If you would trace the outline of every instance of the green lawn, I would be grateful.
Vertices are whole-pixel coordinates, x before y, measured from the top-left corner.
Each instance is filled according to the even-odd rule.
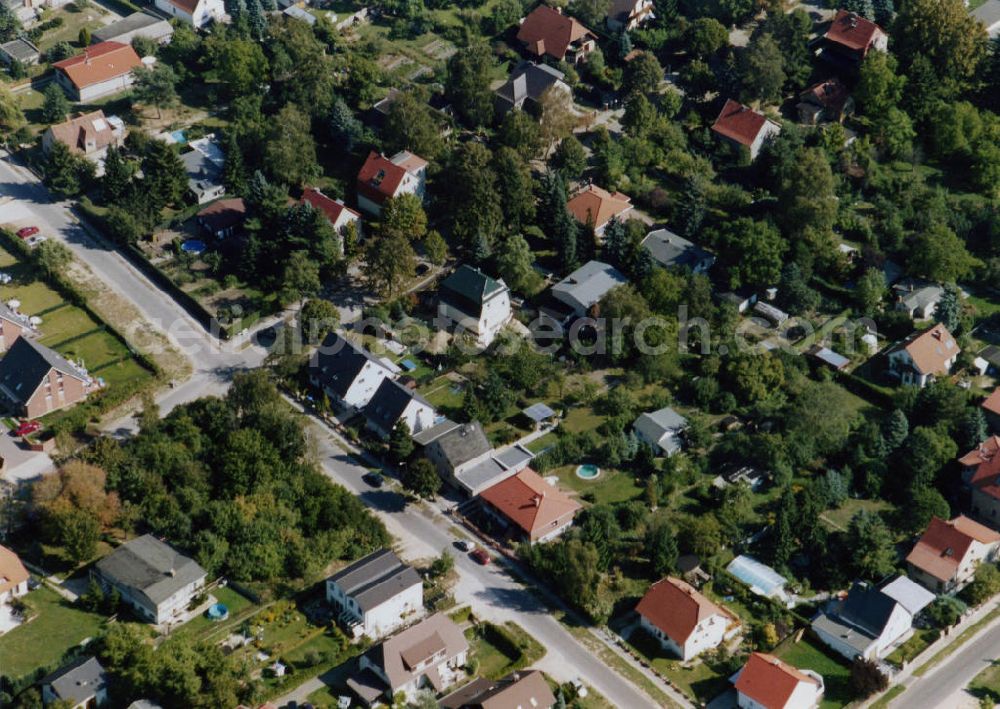
[[[894,509],[890,502],[881,500],[847,499],[839,508],[822,513],[821,518],[836,530],[845,531],[854,515],[863,510],[870,512],[886,512]]]
[[[696,660],[691,663],[684,663],[667,653],[652,636],[641,630],[636,630],[631,637],[630,643],[634,649],[640,653],[655,670],[666,677],[692,699],[707,702],[726,690],[729,685],[727,677],[717,672],[702,660]]]
[[[180,628],[173,632],[173,635],[190,635],[203,639],[209,635],[224,637],[224,629],[236,629],[246,611],[254,607],[251,601],[234,590],[228,587],[214,589],[209,593],[220,602],[226,605],[229,611],[229,618],[225,621],[211,621],[203,614],[191,620]]]
[[[912,636],[908,640],[886,657],[887,661],[898,666],[912,661],[931,644],[937,640],[940,635],[940,631],[933,629],[917,629]]]
[[[797,643],[788,641],[773,652],[784,661],[800,669],[811,669],[824,677],[825,691],[821,709],[832,709],[845,706],[854,699],[849,683],[850,677],[850,668],[840,657],[826,651],[817,641],[806,637]]]
[[[16,679],[39,668],[56,667],[66,651],[78,645],[84,640],[98,636],[104,623],[104,617],[77,609],[47,587],[41,587],[28,594],[25,598],[37,615],[30,621],[1,636],[0,641],[0,673]]]
[[[64,21],[61,26],[45,32],[37,45],[43,53],[59,42],[69,42],[78,50],[82,49],[78,42],[80,30],[86,27],[92,32],[104,26],[100,19],[106,12],[98,5],[91,3],[85,10],[79,11],[71,4],[48,13],[44,16],[46,21],[56,18],[60,18]]]
[[[493,679],[498,679],[513,671],[515,662],[524,668],[544,656],[545,650],[541,645],[518,625],[508,622],[502,626],[487,624],[478,627],[471,627],[464,631],[470,646],[470,657],[475,659],[479,664],[478,675]]]
[[[595,504],[610,504],[627,501],[635,498],[641,494],[643,490],[636,482],[633,474],[602,468],[599,477],[593,480],[585,480],[576,475],[577,464],[564,466],[545,472],[544,476],[557,475],[562,486],[581,494],[594,494]]]
[[[969,684],[968,689],[971,694],[982,699],[988,699],[995,703],[1000,702],[1000,661],[994,661],[994,663],[979,673]]]

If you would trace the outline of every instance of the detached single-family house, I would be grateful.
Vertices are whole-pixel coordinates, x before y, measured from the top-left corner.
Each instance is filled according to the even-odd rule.
[[[17,555],[12,550],[0,545],[0,605],[11,599],[23,596],[28,592],[29,573]]]
[[[22,337],[35,334],[35,328],[31,325],[28,317],[12,310],[0,301],[0,353],[9,350],[18,339]]]
[[[997,387],[980,405],[991,430],[994,432],[1000,432],[1000,387]],[[0,317],[2,317],[2,306],[0,306]],[[0,338],[0,346],[2,346],[2,338]],[[4,324],[0,322],[0,329]],[[3,331],[0,331],[1,336]]]
[[[667,577],[651,585],[636,608],[640,618],[641,627],[657,639],[663,648],[675,654],[686,662],[701,653],[714,648],[735,636],[740,630],[740,622],[732,613],[712,602],[687,583],[677,578]]]
[[[431,404],[415,391],[387,377],[382,380],[372,397],[361,411],[366,418],[368,427],[384,438],[388,438],[395,427],[404,422],[411,434],[417,433],[433,425],[438,415]]]
[[[92,42],[97,43],[108,41],[115,41],[130,45],[134,38],[139,37],[151,40],[160,44],[166,44],[170,42],[173,32],[173,26],[166,20],[146,12],[135,12],[117,21],[93,31]]]
[[[721,111],[712,126],[713,131],[727,141],[733,144],[748,149],[751,161],[755,160],[766,141],[770,138],[780,133],[780,125],[747,106],[728,98]]]
[[[607,28],[613,32],[618,32],[622,30],[631,31],[655,19],[655,6],[653,0],[612,0],[611,6],[606,17]]]
[[[937,376],[945,376],[950,372],[961,351],[953,337],[943,324],[937,324],[927,330],[913,334],[890,349],[888,353],[889,371],[900,379],[902,384],[912,384],[922,388]]]
[[[959,461],[963,468],[962,478],[970,490],[971,497],[970,504],[973,515],[995,526],[1000,525],[1000,462],[1000,436],[994,435],[987,439],[974,450],[964,455]]]
[[[88,395],[99,388],[99,384],[83,368],[68,361],[54,351],[33,340],[22,336],[17,339],[0,362],[0,407],[6,406],[13,415],[36,418],[56,410],[70,406],[85,399]]]
[[[528,449],[516,444],[500,450],[493,449],[480,423],[458,424],[448,419],[414,435],[414,442],[423,448],[424,455],[434,464],[443,479],[470,496],[475,496],[492,486],[526,468],[534,456]]]
[[[799,101],[797,108],[800,122],[809,125],[816,125],[824,123],[842,123],[845,118],[853,114],[855,106],[854,100],[845,84],[838,78],[834,77],[815,84],[799,94]]]
[[[686,239],[667,229],[658,229],[648,233],[640,245],[647,251],[656,263],[666,268],[685,268],[696,274],[701,274],[707,272],[715,262],[715,256]]]
[[[363,236],[361,214],[346,206],[342,200],[329,198],[317,188],[308,187],[303,190],[303,194],[300,203],[310,205],[324,214],[336,232],[343,237],[347,228],[349,224],[354,224],[357,239],[359,243]],[[343,252],[343,238],[341,238],[341,252]]]
[[[45,153],[49,152],[54,144],[58,142],[67,146],[71,152],[82,155],[93,162],[102,163],[110,146],[123,146],[126,136],[126,128],[124,122],[117,116],[106,117],[102,110],[98,110],[71,118],[61,123],[51,125],[42,136],[42,146]]]
[[[359,173],[357,179],[358,204],[360,209],[373,215],[380,216],[382,208],[387,200],[403,194],[413,194],[423,200],[425,193],[428,161],[408,151],[402,151],[389,158],[379,153],[371,151]]]
[[[564,60],[571,64],[582,63],[596,47],[596,35],[574,18],[564,14],[560,8],[555,8],[542,4],[537,7],[523,19],[517,34],[517,39],[522,43],[529,54],[540,58],[548,56],[558,61]]]
[[[484,511],[498,521],[515,539],[533,544],[553,540],[571,527],[575,514],[582,506],[557,488],[544,480],[531,467],[526,467],[516,474],[486,489],[479,495]]]
[[[912,634],[913,615],[899,602],[872,585],[856,581],[844,600],[831,602],[826,611],[815,618],[812,623],[812,629],[823,643],[852,662],[857,656],[869,660],[882,659]]]
[[[995,561],[1000,543],[1000,534],[962,515],[948,521],[933,517],[926,530],[907,557],[908,574],[916,581],[934,593],[956,593],[971,581],[980,563]]]
[[[439,294],[438,315],[445,327],[454,326],[461,332],[472,334],[478,347],[488,347],[512,318],[509,289],[502,279],[497,280],[487,275],[477,268],[463,264],[440,283]]]
[[[82,54],[54,63],[56,81],[73,101],[88,102],[127,90],[133,83],[132,71],[144,64],[131,45],[110,41],[95,44],[85,48]]]
[[[745,664],[734,677],[734,684],[737,694],[737,706],[743,709],[812,709],[819,705],[825,691],[823,677],[811,670],[800,670],[771,655],[759,652],[752,652]]]
[[[197,221],[200,227],[210,235],[220,240],[234,235],[243,225],[246,219],[246,207],[242,198],[230,198],[218,200],[197,213]]]
[[[124,602],[133,608],[139,616],[156,625],[177,619],[185,613],[193,598],[204,589],[207,573],[192,559],[179,553],[169,545],[148,533],[124,543],[111,553],[98,561],[91,573],[105,590],[116,589]]]
[[[896,300],[895,306],[896,310],[905,311],[913,320],[920,320],[931,318],[935,313],[938,305],[944,293],[943,287],[932,283],[915,281],[910,278],[893,285],[892,290]]]
[[[543,95],[550,91],[556,91],[568,100],[571,100],[572,90],[564,80],[564,73],[546,64],[522,61],[512,72],[507,82],[495,90],[494,99],[497,115],[503,117],[510,111],[516,109],[524,109],[527,103],[529,108],[537,105]]]
[[[155,0],[155,7],[167,15],[195,28],[199,29],[212,22],[223,22],[226,18],[225,6],[223,0]]]
[[[40,52],[37,46],[28,40],[20,37],[4,43],[0,45],[0,59],[7,65],[13,64],[15,61],[20,63],[25,66],[31,66],[39,63],[40,59]]]
[[[601,237],[604,233],[608,223],[613,217],[617,217],[620,221],[624,221],[626,214],[632,210],[633,206],[629,197],[621,192],[611,193],[595,185],[590,184],[579,191],[570,198],[567,203],[567,209],[581,225],[592,227],[596,236]]]
[[[387,362],[378,358],[366,349],[355,345],[336,333],[330,333],[313,354],[309,366],[310,383],[324,392],[335,406],[346,409],[353,408],[362,409],[372,398],[384,379],[395,377],[394,373]]]
[[[354,637],[366,636],[374,640],[381,639],[424,615],[422,579],[412,567],[406,564],[390,549],[382,549],[357,561],[328,578],[326,582],[326,598],[339,612],[338,620],[350,630]]]
[[[826,59],[851,66],[858,67],[871,50],[886,52],[888,48],[888,34],[878,25],[852,11],[840,9],[837,13],[832,23],[824,36],[824,48],[823,55]]]
[[[480,677],[438,701],[441,709],[540,709],[553,709],[556,705],[556,700],[542,672],[538,670],[519,670],[497,680],[492,680]]]
[[[669,406],[653,412],[641,414],[633,424],[633,429],[638,438],[644,443],[652,448],[657,454],[672,455],[681,449],[683,442],[683,432],[687,427],[688,423],[686,419]]]
[[[597,261],[590,261],[551,288],[553,297],[571,308],[577,317],[585,317],[591,314],[591,309],[609,292],[616,287],[627,283],[628,279],[619,271],[611,265]]]
[[[47,705],[60,700],[73,709],[90,709],[104,705],[108,699],[107,685],[108,678],[103,667],[95,657],[83,657],[59,669],[42,679],[40,683],[43,703]]]
[[[356,674],[347,680],[347,685],[367,706],[390,701],[400,692],[410,701],[419,690],[426,689],[436,694],[443,692],[465,677],[464,666],[467,660],[469,645],[461,629],[445,615],[439,613],[431,616],[374,646],[359,658]]]
[[[204,204],[220,198],[225,194],[225,187],[223,183],[223,174],[225,163],[225,154],[214,134],[208,134],[202,138],[189,143],[190,150],[180,156],[188,178],[188,191],[198,204]]]

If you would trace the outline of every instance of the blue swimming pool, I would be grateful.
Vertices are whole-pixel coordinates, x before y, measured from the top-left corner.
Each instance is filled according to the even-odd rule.
[[[206,250],[206,246],[204,242],[196,239],[185,241],[181,246],[181,250],[187,253],[200,254]]]
[[[228,619],[228,609],[226,605],[221,603],[216,603],[209,608],[206,614],[209,619],[215,621],[222,621]]]
[[[576,471],[576,475],[581,478],[587,480],[593,480],[600,476],[600,469],[598,466],[591,464],[582,464],[577,467]]]

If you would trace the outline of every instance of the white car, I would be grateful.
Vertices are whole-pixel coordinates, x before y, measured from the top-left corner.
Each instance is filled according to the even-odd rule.
[[[6,273],[0,272],[0,285],[7,285],[12,281],[12,277]]]
[[[34,248],[43,242],[47,241],[47,237],[43,235],[37,235],[31,237],[27,239],[26,243],[30,248]]]

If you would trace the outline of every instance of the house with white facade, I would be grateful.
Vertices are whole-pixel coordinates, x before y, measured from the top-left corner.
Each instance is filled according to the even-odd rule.
[[[743,667],[734,677],[734,683],[737,694],[737,705],[742,709],[812,709],[818,706],[824,694],[824,686],[823,677],[811,670],[800,670],[767,653],[753,652]]]
[[[939,323],[924,331],[914,333],[890,349],[887,354],[888,360],[888,371],[899,379],[902,384],[913,385],[923,388],[935,378],[949,374],[961,351],[956,341],[944,325]]]
[[[654,450],[657,454],[672,455],[681,449],[683,442],[683,432],[688,426],[688,421],[669,406],[653,412],[641,414],[633,424],[633,430],[639,439]]]
[[[980,564],[995,562],[1000,546],[1000,534],[960,514],[951,521],[933,517],[927,528],[906,559],[909,576],[933,593],[956,593],[973,580],[975,572]]]
[[[28,591],[29,573],[17,555],[12,550],[0,545],[0,605],[12,599],[24,596]]]
[[[553,286],[551,291],[554,298],[572,309],[576,317],[587,317],[593,307],[609,292],[616,287],[628,283],[628,279],[615,267],[599,261],[590,261]]]
[[[117,589],[123,602],[133,608],[138,616],[156,625],[179,619],[187,609],[193,598],[204,589],[207,572],[192,559],[181,554],[164,542],[151,535],[147,534],[126,542],[96,563],[90,575],[106,590]]]
[[[58,701],[71,709],[91,709],[102,706],[108,702],[108,677],[103,667],[95,657],[83,657],[59,669],[42,679],[40,683],[43,704],[48,705]]]
[[[72,100],[80,102],[90,102],[103,97],[123,92],[131,86],[134,80],[132,71],[144,64],[131,45],[112,41],[108,41],[86,47],[81,54],[56,62],[52,66],[55,71],[55,79]]]
[[[396,426],[405,423],[410,433],[415,434],[433,425],[437,417],[437,413],[431,404],[417,392],[389,378],[384,378],[372,397],[362,410],[367,422],[368,427],[384,438],[388,438]]]
[[[405,194],[412,194],[423,200],[425,195],[428,161],[408,151],[402,151],[390,157],[371,151],[356,179],[359,209],[379,217],[386,200]]]
[[[712,126],[712,131],[730,143],[747,149],[751,160],[755,160],[766,141],[770,138],[779,134],[781,129],[779,124],[769,119],[762,114],[736,101],[728,98]]]
[[[201,28],[212,22],[224,22],[226,18],[225,6],[223,0],[155,0],[155,7],[165,14],[197,29]]]
[[[655,6],[653,0],[612,0],[606,19],[607,28],[613,32],[631,31],[639,28],[655,19]]]
[[[735,615],[711,601],[686,582],[672,577],[667,577],[651,585],[636,608],[640,618],[641,627],[659,642],[664,649],[687,661],[710,649],[717,647],[740,632],[741,624]]]
[[[849,661],[853,661],[858,657],[868,660],[882,659],[912,635],[913,614],[901,603],[890,595],[867,583],[855,582],[845,600],[833,600],[824,612],[813,620],[812,629],[822,642]]]
[[[330,333],[312,355],[309,366],[310,383],[323,392],[334,406],[343,409],[361,409],[372,399],[384,379],[395,379],[395,373],[389,361],[377,357],[366,349],[358,346],[336,333]]]
[[[438,313],[442,327],[455,327],[458,333],[470,333],[479,347],[488,347],[512,318],[509,289],[502,279],[494,279],[478,269],[468,265],[462,265],[440,283]]]
[[[342,237],[341,244],[341,254],[343,254],[343,237],[349,225],[353,224],[356,231],[356,236],[359,243],[363,236],[363,227],[360,213],[346,206],[342,200],[330,198],[317,188],[308,187],[303,190],[300,204],[309,204],[314,208],[320,210],[326,217],[335,231]]]
[[[326,580],[326,599],[339,613],[338,620],[356,637],[365,636],[374,640],[380,639],[424,616],[422,579],[412,567],[406,564],[390,549],[383,549],[354,562]]]

